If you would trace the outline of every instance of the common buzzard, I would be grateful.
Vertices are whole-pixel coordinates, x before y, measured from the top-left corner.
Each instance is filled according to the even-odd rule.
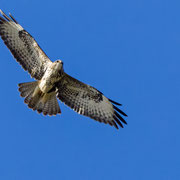
[[[57,98],[78,113],[89,117],[100,122],[108,123],[108,124],[117,128],[118,130],[118,126],[123,127],[122,123],[127,124],[125,120],[121,116],[127,116],[125,113],[115,106],[120,104],[106,97],[99,91],[93,87],[83,83],[76,79],[65,73],[63,67],[63,63],[61,60],[57,60],[54,62],[51,61],[39,46],[35,40],[15,19],[10,13],[8,17],[1,9],[0,11],[3,17],[0,16],[0,35],[5,44],[11,52],[14,57],[20,64],[24,69],[30,73],[31,77],[37,81],[32,82],[20,83],[19,86],[20,95],[25,98],[24,102],[28,105],[28,107],[34,110],[45,115],[53,115],[60,114],[61,112],[57,99]]]

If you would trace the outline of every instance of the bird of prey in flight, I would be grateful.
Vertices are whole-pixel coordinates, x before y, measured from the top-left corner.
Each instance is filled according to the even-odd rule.
[[[23,67],[26,72],[27,70],[33,79],[37,80],[32,82],[20,83],[19,86],[20,95],[24,98],[24,102],[28,105],[28,107],[36,111],[45,115],[53,115],[60,114],[61,112],[57,99],[57,98],[78,113],[91,118],[97,121],[105,123],[113,126],[118,129],[118,125],[123,128],[123,123],[127,124],[122,116],[128,116],[116,106],[122,105],[104,96],[100,91],[99,91],[93,87],[82,82],[72,77],[64,72],[63,63],[61,60],[57,60],[54,62],[52,62],[39,46],[35,40],[15,19],[10,13],[8,17],[1,9],[0,11],[1,14],[0,19],[0,35],[5,44],[19,64]]]

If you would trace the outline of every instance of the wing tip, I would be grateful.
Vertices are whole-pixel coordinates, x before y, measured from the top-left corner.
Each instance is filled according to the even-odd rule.
[[[3,12],[0,8],[0,12],[3,16]]]
[[[18,24],[18,23],[12,15],[11,13],[9,13],[10,18],[3,12],[2,9],[0,9],[0,14],[2,14],[3,17],[4,17],[6,20],[11,21],[13,20],[15,23]],[[3,20],[2,17],[0,19]],[[11,18],[11,19],[10,19]]]
[[[9,21],[11,21],[11,20],[0,8],[0,12],[5,19]]]
[[[119,119],[115,116],[113,116],[115,122],[122,128],[124,128],[123,124],[121,123]]]
[[[127,118],[128,115],[118,108],[114,105],[113,106],[114,110],[118,111],[118,112],[124,116],[126,116]]]
[[[19,24],[16,20],[12,15],[10,12],[9,15],[13,21],[17,24]]]
[[[108,98],[108,99],[111,103],[121,106],[123,105],[119,103],[112,100]]]
[[[118,130],[119,128],[113,119],[112,123],[114,127]]]
[[[116,124],[117,123],[122,129],[124,127],[123,124],[127,125],[128,124],[125,120],[121,115],[125,116],[126,118],[127,116],[127,114],[126,114],[121,110],[115,106],[113,104],[114,113],[113,114],[113,118]]]
[[[6,20],[4,18],[0,16],[0,21],[4,22]],[[0,14],[2,14],[3,16],[3,12],[0,8]]]

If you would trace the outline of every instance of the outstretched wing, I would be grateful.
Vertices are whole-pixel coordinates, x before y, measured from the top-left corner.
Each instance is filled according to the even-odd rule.
[[[100,122],[108,123],[112,126],[114,126],[118,129],[117,123],[122,127],[123,127],[122,123],[127,124],[125,120],[123,119],[121,115],[126,116],[128,116],[126,114],[114,105],[112,104],[120,105],[122,105],[107,98],[100,92],[96,89],[77,80],[66,74],[65,74],[62,80],[57,83],[57,97],[63,102],[74,110],[80,114],[87,116]]]
[[[4,17],[4,18],[0,16],[0,35],[4,42],[11,52],[17,61],[21,64],[24,69],[30,73],[32,77],[38,80],[40,80],[48,66],[52,63],[50,60],[42,50],[34,39],[28,32],[24,30],[22,26],[18,24],[18,22],[13,18],[11,14],[10,15],[11,19],[0,10],[0,12]]]

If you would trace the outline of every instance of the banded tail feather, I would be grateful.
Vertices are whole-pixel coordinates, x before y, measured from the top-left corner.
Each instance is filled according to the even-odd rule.
[[[34,110],[37,110],[38,113],[42,113],[41,112],[45,115],[54,115],[59,114],[61,113],[59,105],[57,101],[56,94],[55,92],[45,93],[42,92],[38,86],[38,81],[36,81],[34,82],[20,83],[19,86],[20,95],[25,98],[24,101],[28,106],[30,108]]]

